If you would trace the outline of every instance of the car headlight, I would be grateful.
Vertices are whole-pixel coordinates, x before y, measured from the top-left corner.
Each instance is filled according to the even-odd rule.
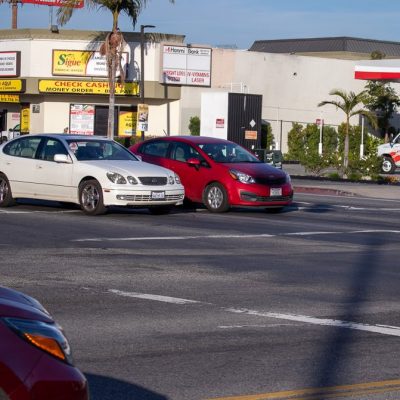
[[[116,184],[126,184],[127,182],[127,180],[125,178],[125,177],[118,173],[112,172],[107,172],[107,176],[110,181]]]
[[[181,184],[181,182],[180,177],[176,174],[174,174],[176,184]]]
[[[169,185],[173,185],[175,182],[174,176],[170,175],[168,177],[168,181]]]
[[[232,178],[246,184],[255,183],[255,179],[251,176],[245,173],[232,169],[229,172]]]
[[[71,349],[68,342],[61,329],[57,324],[51,323],[46,323],[41,321],[10,318],[4,318],[3,320],[7,326],[23,339],[32,345],[49,354],[54,357],[67,363],[72,365],[72,358]]]
[[[128,175],[127,179],[129,183],[133,185],[137,185],[139,183],[137,179],[135,177],[129,176]]]

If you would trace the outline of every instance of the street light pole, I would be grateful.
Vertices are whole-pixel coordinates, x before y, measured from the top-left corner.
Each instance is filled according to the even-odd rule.
[[[144,39],[144,30],[147,28],[155,28],[155,26],[153,25],[141,25],[140,28],[140,41],[141,61],[140,82],[140,98],[141,104],[145,104],[145,98],[144,79],[144,44],[145,46]],[[144,141],[145,135],[144,130],[141,130],[141,141]]]

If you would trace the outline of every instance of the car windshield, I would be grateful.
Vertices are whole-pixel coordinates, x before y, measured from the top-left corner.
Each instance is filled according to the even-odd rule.
[[[218,163],[260,163],[261,161],[245,149],[237,144],[231,143],[205,143],[198,146],[213,160]]]
[[[114,160],[123,160],[138,161],[138,159],[130,152],[121,145],[116,142],[109,140],[99,140],[71,139],[67,140],[69,148],[74,154],[78,161]]]

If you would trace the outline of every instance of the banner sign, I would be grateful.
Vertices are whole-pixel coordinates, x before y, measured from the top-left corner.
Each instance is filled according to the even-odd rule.
[[[84,0],[73,0],[75,1],[69,0],[21,0],[21,3],[29,3],[39,5],[43,5],[61,7],[82,8],[84,5]]]
[[[94,135],[94,127],[95,107],[94,105],[78,104],[70,104],[70,133],[73,134]]]
[[[39,80],[39,92],[42,93],[66,94],[105,95],[109,95],[109,84],[105,81],[95,81],[73,80],[57,80]],[[125,82],[124,84],[118,83],[115,84],[115,95],[122,95],[137,96],[139,92],[139,86],[137,82]]]
[[[203,86],[210,87],[211,85],[211,58],[212,52],[211,48],[205,48],[186,46],[177,46],[164,44],[162,47],[162,71],[161,82],[166,84],[173,85]]]
[[[7,93],[24,92],[25,90],[25,80],[15,79],[11,79],[7,80],[3,79],[0,79],[0,93]]]
[[[2,51],[0,54],[0,77],[18,77],[20,74],[20,51]]]
[[[30,129],[30,105],[28,104],[21,105],[20,119],[21,117],[20,126],[20,132],[23,133],[29,133]]]
[[[148,122],[149,108],[147,104],[138,104],[138,109],[137,116],[138,114],[137,121],[137,130],[140,131],[148,131]]]
[[[108,77],[108,72],[107,68],[106,57],[101,55],[100,52],[90,51],[66,50],[53,50],[52,57],[52,75],[75,76],[85,76]],[[125,73],[128,62],[128,53],[124,52],[121,56],[121,65]],[[117,72],[116,76],[120,76],[120,72],[117,68]]]
[[[119,113],[118,128],[118,136],[131,136],[135,134],[136,133],[137,117],[137,112],[131,111],[120,111]]]
[[[20,102],[20,98],[19,95],[7,94],[0,94],[0,104],[1,102],[12,103],[18,103]]]

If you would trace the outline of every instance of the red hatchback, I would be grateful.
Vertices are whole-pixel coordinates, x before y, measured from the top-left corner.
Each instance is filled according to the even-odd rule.
[[[85,400],[89,399],[87,382],[84,376],[72,363],[70,346],[61,329],[38,301],[20,292],[0,286],[0,399],[19,400]]]
[[[271,208],[278,210],[291,203],[293,196],[293,190],[289,175],[283,171],[262,162],[247,150],[235,143],[226,140],[200,136],[172,136],[152,139],[136,144],[130,148],[132,152],[142,157],[143,161],[159,165],[170,169],[178,174],[185,189],[185,195],[188,200],[198,203],[202,203],[212,212],[225,212],[232,206],[251,206]]]

